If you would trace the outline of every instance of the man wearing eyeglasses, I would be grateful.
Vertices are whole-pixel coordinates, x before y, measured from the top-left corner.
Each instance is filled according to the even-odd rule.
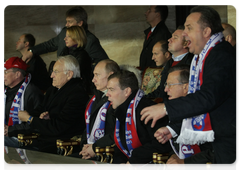
[[[59,57],[54,65],[53,70],[51,77],[53,80],[52,84],[53,86],[48,89],[45,95],[42,103],[35,109],[31,112],[23,111],[19,111],[18,116],[22,122],[26,122],[30,128],[32,132],[39,133],[40,135],[37,140],[34,140],[32,144],[26,147],[27,148],[50,153],[57,153],[56,144],[56,139],[67,139],[71,138],[76,135],[82,134],[83,130],[85,129],[84,114],[86,105],[89,98],[87,93],[82,85],[82,82],[80,78],[80,71],[78,61],[72,55]],[[19,131],[12,131],[9,128],[9,135],[17,135]]]
[[[185,97],[188,93],[189,78],[190,70],[190,66],[188,65],[177,65],[170,68],[169,71],[168,77],[166,83],[164,84],[165,88],[164,92],[165,91],[169,97],[168,99],[170,100],[175,99],[181,97]],[[201,152],[197,153],[184,159],[180,159],[176,154],[172,154],[169,159],[168,158],[167,164],[183,164],[204,163],[213,162],[213,154],[212,150],[211,143],[207,142],[207,143],[200,145],[199,146],[201,150]],[[181,127],[181,120],[180,122],[176,122],[172,121],[165,127],[163,127],[159,129],[155,132],[155,137],[159,133],[165,133],[167,138],[172,138],[172,144],[173,150],[177,152],[178,154],[179,149],[179,147],[177,143],[176,144],[177,134],[179,135]],[[157,141],[160,138],[156,137]]]
[[[13,126],[20,124],[21,122],[18,118],[17,114],[19,110],[27,110],[28,112],[32,112],[41,102],[43,99],[43,95],[41,91],[34,85],[31,82],[31,74],[27,74],[26,70],[27,70],[28,65],[21,59],[17,57],[10,57],[4,64],[4,84],[6,88],[5,87],[4,94],[5,109],[4,130],[4,140],[5,146],[16,147],[18,147],[18,142],[17,138],[11,137],[8,136],[8,129],[11,128],[16,128]]]

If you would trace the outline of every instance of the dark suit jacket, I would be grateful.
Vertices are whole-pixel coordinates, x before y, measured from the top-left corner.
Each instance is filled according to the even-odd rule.
[[[32,50],[33,54],[41,55],[49,52],[53,52],[57,50],[57,56],[59,56],[65,47],[66,45],[64,39],[66,35],[66,27],[64,27],[60,33],[55,37],[47,41],[30,48]],[[85,47],[85,49],[89,55],[92,59],[94,63],[96,63],[104,59],[108,59],[108,57],[106,53],[100,44],[100,43],[97,37],[88,30],[86,28],[85,30],[87,37],[87,43]]]
[[[161,144],[155,139],[154,134],[158,128],[162,127],[167,125],[168,121],[168,120],[167,116],[162,119],[158,120],[157,125],[153,128],[151,128],[151,121],[146,125],[143,123],[145,122],[140,120],[141,116],[140,113],[143,108],[150,106],[156,103],[144,97],[140,100],[140,101],[136,109],[136,119],[137,133],[142,146],[136,148],[132,151],[132,155],[129,159],[121,152],[117,146],[114,147],[114,156],[113,163],[126,163],[128,160],[131,164],[136,163],[148,163],[152,160],[152,156],[154,152],[161,153],[166,153],[170,151],[172,149],[168,141],[166,144]],[[115,112],[115,116],[117,117],[120,122],[120,130],[119,134],[120,136],[121,142],[124,148],[127,149],[126,143],[125,132],[125,125],[126,115],[129,104],[136,94],[135,90],[128,98],[125,102],[116,108]]]
[[[38,55],[34,55],[34,57],[26,64],[30,66],[27,68],[27,72],[31,73],[32,78],[31,81],[34,85],[38,87],[41,91],[45,92],[51,85],[51,79],[47,70],[46,65],[42,58]]]
[[[84,114],[86,104],[89,98],[86,92],[83,88],[80,82],[80,78],[73,78],[65,84],[62,88],[58,89],[52,86],[47,90],[46,94],[42,103],[31,113],[34,117],[30,125],[31,130],[40,134],[39,140],[34,140],[32,146],[38,147],[40,151],[43,151],[56,153],[56,139],[68,139],[74,136],[82,133],[85,127]],[[40,119],[39,115],[45,111],[49,111],[50,120]]]
[[[92,94],[92,80],[93,76],[92,69],[92,61],[87,52],[81,47],[77,48],[78,47],[69,47],[71,48],[65,47],[61,53],[60,56],[71,55],[75,57],[78,60],[80,68],[80,72],[83,83],[83,87],[84,87],[88,94]]]
[[[143,70],[147,67],[156,67],[156,65],[154,61],[152,59],[152,49],[153,47],[156,43],[157,42],[161,40],[165,40],[167,41],[170,37],[171,39],[171,34],[168,29],[164,22],[162,21],[158,23],[158,24],[155,28],[148,39],[147,41],[147,36],[151,29],[151,27],[150,27],[144,31],[145,35],[145,39],[143,44],[143,48],[141,53],[140,56],[140,65],[141,70]]]
[[[96,141],[93,145],[93,149],[95,152],[95,148],[98,147],[103,147],[110,146],[115,143],[114,142],[113,136],[115,125],[116,120],[114,115],[113,114],[113,110],[111,105],[108,110],[106,115],[105,128],[105,136]],[[90,118],[90,133],[92,129],[97,115],[99,110],[102,106],[103,104],[107,102],[108,98],[109,97],[105,96],[102,98],[103,93],[101,91],[95,90],[94,95],[95,93],[96,98],[95,101],[92,106],[92,110]],[[82,135],[82,138],[80,147],[82,147],[79,149],[82,149],[83,145],[88,143],[87,142],[86,129],[85,129]]]
[[[163,98],[165,101],[167,98],[167,93],[165,92],[164,91],[165,88],[164,85],[166,81],[168,76],[168,72],[171,67],[173,62],[174,62],[173,59],[170,59],[166,64],[162,72],[161,73],[161,80],[160,84],[157,89],[147,95],[146,96],[146,97],[151,98]],[[192,57],[193,59],[193,54],[189,53],[187,53],[184,57],[177,65],[186,64],[191,65]]]
[[[217,163],[233,163],[236,158],[236,51],[229,43],[224,41],[216,45],[211,51],[206,59],[203,69],[203,82],[200,90],[192,94],[189,94],[185,97],[181,97],[177,99],[169,100],[164,101],[168,114],[170,121],[180,121],[185,118],[196,116],[204,113],[209,112],[211,121],[212,127],[215,133],[215,139],[213,143],[214,156]]]

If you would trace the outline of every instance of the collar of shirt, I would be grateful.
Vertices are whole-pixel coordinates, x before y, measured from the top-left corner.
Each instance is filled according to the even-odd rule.
[[[156,26],[152,28],[151,27],[151,32],[153,32],[156,27]]]
[[[176,57],[173,55],[172,54],[172,59],[175,61],[181,61],[188,52],[183,54],[182,54]]]
[[[106,97],[107,89],[101,92],[105,93],[102,95],[102,99],[105,95]]]

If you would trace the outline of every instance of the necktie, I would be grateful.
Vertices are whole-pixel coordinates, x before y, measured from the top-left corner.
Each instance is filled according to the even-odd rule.
[[[147,36],[147,41],[150,36],[152,32],[151,29]]]

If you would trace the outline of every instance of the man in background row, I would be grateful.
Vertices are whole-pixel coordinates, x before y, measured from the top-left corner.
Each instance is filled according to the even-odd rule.
[[[140,55],[140,63],[139,65],[141,70],[143,70],[147,67],[154,66],[152,67],[156,67],[156,65],[154,61],[152,59],[152,51],[153,47],[156,43],[157,42],[161,40],[168,40],[171,36],[171,34],[165,24],[165,22],[168,16],[168,7],[166,6],[150,6],[148,10],[147,10],[145,14],[147,23],[151,26],[150,27],[144,31],[145,37],[144,44],[143,42],[143,47],[142,51]]]
[[[57,49],[57,56],[59,56],[64,48],[65,48],[65,43],[64,39],[66,35],[66,27],[67,27],[76,26],[82,26],[84,29],[86,33],[87,37],[87,43],[85,47],[85,49],[89,55],[92,59],[92,62],[95,63],[95,64],[104,59],[108,59],[108,57],[101,45],[98,38],[88,30],[88,24],[87,22],[88,16],[86,12],[82,7],[78,6],[69,9],[66,13],[66,24],[65,26],[59,34],[55,37],[47,41],[37,45],[29,49],[29,51],[23,56],[23,60],[26,61],[33,57],[33,54],[41,55],[46,53],[56,51]]]
[[[48,89],[47,88],[51,86],[51,80],[46,68],[46,65],[42,58],[38,55],[34,55],[34,57],[29,60],[27,64],[30,66],[27,68],[27,72],[31,73],[32,79],[32,83],[36,85],[42,92],[44,92]],[[22,34],[19,39],[16,43],[16,50],[20,52],[22,55],[23,56],[27,53],[28,53],[29,48],[30,48],[34,47],[35,43],[35,39],[33,35],[31,34]]]

